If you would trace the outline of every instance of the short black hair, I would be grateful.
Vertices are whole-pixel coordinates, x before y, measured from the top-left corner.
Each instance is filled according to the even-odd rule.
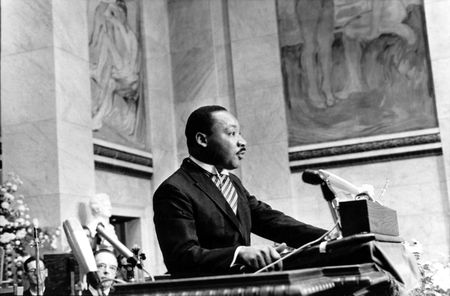
[[[195,143],[195,135],[199,132],[209,135],[211,134],[211,130],[213,123],[212,113],[219,111],[227,111],[227,109],[222,106],[216,105],[206,105],[208,106],[203,106],[199,108],[192,112],[188,118],[186,125],[185,132],[187,143],[188,148],[193,147]]]
[[[28,264],[31,262],[36,261],[37,263],[36,257],[34,256],[30,256],[30,257],[26,259],[23,265],[24,270],[25,272],[29,272]],[[45,267],[45,263],[43,259],[42,258],[38,259],[43,262]],[[39,266],[38,263],[36,264],[37,268]]]

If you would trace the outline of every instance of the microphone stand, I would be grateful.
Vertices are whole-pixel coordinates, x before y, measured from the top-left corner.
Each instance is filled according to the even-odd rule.
[[[35,248],[36,266],[36,270],[35,270],[37,281],[36,280],[37,285],[36,290],[37,295],[40,296],[40,286],[41,282],[40,275],[40,251],[39,253],[40,242],[38,233],[38,229],[35,225],[34,230],[34,244]]]
[[[321,190],[324,197],[328,204],[334,223],[336,223],[338,231],[340,232],[342,231],[338,210],[338,202],[336,198],[336,194],[332,188],[330,183],[328,179],[325,180],[320,184]]]

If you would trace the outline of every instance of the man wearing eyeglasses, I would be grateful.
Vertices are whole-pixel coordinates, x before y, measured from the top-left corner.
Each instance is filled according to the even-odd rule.
[[[108,249],[100,249],[94,253],[94,257],[96,262],[97,268],[97,273],[100,279],[101,283],[100,287],[96,288],[88,285],[88,289],[83,291],[82,296],[90,296],[88,295],[96,296],[107,296],[109,295],[116,277],[118,267],[118,263],[116,257],[114,253]]]
[[[29,288],[23,292],[23,296],[29,296],[36,295],[45,296],[50,294],[46,293],[45,281],[48,275],[48,272],[42,259],[39,260],[39,264],[38,264],[35,256],[30,256],[24,263],[25,278],[29,281]]]

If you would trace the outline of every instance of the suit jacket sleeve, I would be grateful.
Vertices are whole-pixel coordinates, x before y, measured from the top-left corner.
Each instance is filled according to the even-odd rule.
[[[208,273],[227,273],[231,272],[230,265],[237,246],[213,249],[202,248],[199,243],[194,216],[194,210],[189,195],[181,189],[171,184],[166,183],[160,186],[154,195],[154,219],[157,236],[165,261],[166,266],[171,274],[177,275],[190,274],[204,274],[206,270]]]
[[[233,176],[236,187],[243,192],[246,197],[251,213],[251,232],[267,239],[280,243],[284,242],[291,247],[297,247],[314,240],[318,238],[326,232],[326,230],[299,221],[277,210],[272,209],[269,205],[257,199],[248,193],[237,177]]]

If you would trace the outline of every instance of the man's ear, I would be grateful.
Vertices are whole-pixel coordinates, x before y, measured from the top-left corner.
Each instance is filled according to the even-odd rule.
[[[195,137],[197,144],[203,147],[206,147],[208,142],[207,140],[207,136],[203,133],[199,132],[197,132],[195,136]]]

